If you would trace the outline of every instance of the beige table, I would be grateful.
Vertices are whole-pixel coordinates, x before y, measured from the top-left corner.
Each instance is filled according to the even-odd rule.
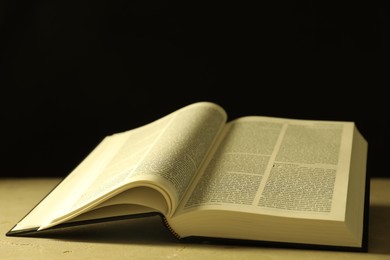
[[[5,233],[18,221],[59,182],[59,179],[0,179],[0,259],[194,259],[198,260],[215,259],[330,259],[390,259],[390,179],[371,179],[370,221],[369,230],[369,253],[290,249],[225,245],[178,243],[161,224],[160,218],[151,218],[147,220],[129,220],[105,224],[86,226],[48,238],[14,237],[6,237]]]

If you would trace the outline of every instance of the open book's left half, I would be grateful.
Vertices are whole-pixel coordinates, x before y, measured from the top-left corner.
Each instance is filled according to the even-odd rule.
[[[101,220],[123,216],[156,213],[166,216],[172,215],[196,173],[226,122],[227,117],[225,111],[217,105],[209,102],[200,102],[185,107],[151,123],[132,130],[105,137],[89,155],[54,189],[30,212],[14,227],[6,235],[17,235],[46,229],[66,223],[68,224],[91,220]]]

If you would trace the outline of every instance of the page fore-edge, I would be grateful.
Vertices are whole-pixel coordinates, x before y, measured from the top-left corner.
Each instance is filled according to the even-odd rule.
[[[71,171],[48,192],[44,197],[19,220],[19,222],[14,225],[6,234],[6,236],[16,236],[16,234],[22,234],[27,232],[29,233],[33,232],[37,232],[37,231],[39,227],[26,229],[24,230],[16,231],[12,231],[17,225],[17,224],[31,213],[39,204],[55,190],[72,172],[73,171]],[[81,160],[79,162],[77,165],[80,165],[81,162],[99,145],[96,145],[92,150],[88,152],[86,156]],[[97,143],[100,144],[103,140],[104,138]]]
[[[158,215],[162,216],[161,213],[155,212],[149,212],[147,213],[143,213],[128,215],[117,216],[111,217],[102,218],[86,220],[62,223],[47,229],[42,230],[38,231],[39,227],[36,227],[25,229],[13,231],[12,230],[14,227],[6,233],[6,236],[37,236],[41,234],[43,235],[49,231],[50,232],[61,229],[81,226],[100,223],[117,221],[130,219],[141,218],[149,217]]]

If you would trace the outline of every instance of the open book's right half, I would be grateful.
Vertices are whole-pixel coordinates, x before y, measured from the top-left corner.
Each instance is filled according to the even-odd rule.
[[[358,251],[367,251],[368,210],[369,206],[369,180],[366,171],[368,144],[353,122],[340,122],[286,119],[254,116],[240,118],[227,123],[219,142],[202,171],[172,217],[166,221],[180,237],[213,237],[237,239],[247,239],[257,241],[268,241],[318,247],[325,246]]]

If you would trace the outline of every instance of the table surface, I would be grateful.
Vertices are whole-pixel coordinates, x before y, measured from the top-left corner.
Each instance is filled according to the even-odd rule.
[[[194,243],[181,243],[174,239],[161,223],[161,219],[153,218],[121,221],[103,224],[86,226],[70,231],[44,238],[30,237],[8,237],[4,235],[10,229],[58,183],[61,179],[0,179],[0,259],[117,259],[121,258],[142,259],[276,259],[284,258],[293,259],[323,259],[327,258],[336,259],[390,259],[390,179],[382,178],[371,178],[369,229],[369,242],[368,253],[282,248]]]

